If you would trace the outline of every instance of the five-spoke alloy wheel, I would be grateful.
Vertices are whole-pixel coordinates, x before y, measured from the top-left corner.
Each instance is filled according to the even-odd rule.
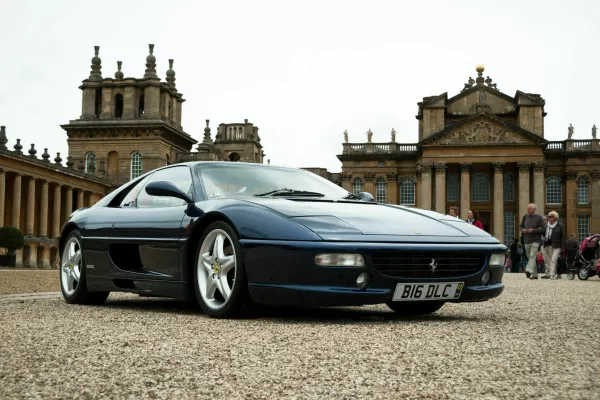
[[[86,273],[81,242],[81,235],[77,230],[73,230],[68,236],[62,251],[60,262],[60,279],[61,289],[64,298],[67,303],[76,304],[100,304],[104,302],[108,296],[110,292],[92,292],[88,291],[85,280]]]
[[[247,291],[245,271],[242,263],[241,250],[236,233],[226,222],[216,221],[209,225],[200,239],[194,268],[194,277],[196,297],[200,306],[206,315],[219,318],[230,317],[238,311]]]

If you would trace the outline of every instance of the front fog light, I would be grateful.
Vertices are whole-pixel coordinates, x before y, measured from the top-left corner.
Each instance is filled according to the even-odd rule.
[[[489,264],[492,265],[504,265],[506,256],[505,255],[504,253],[495,253],[490,256]]]
[[[337,254],[333,253],[331,254],[318,254],[315,258],[315,263],[320,266],[330,266],[353,267],[364,267],[364,257],[359,254]]]
[[[486,270],[482,276],[482,285],[486,287],[490,280],[490,272]]]
[[[362,273],[358,275],[356,282],[358,288],[360,289],[364,289],[369,285],[370,281],[370,275],[367,273]]]

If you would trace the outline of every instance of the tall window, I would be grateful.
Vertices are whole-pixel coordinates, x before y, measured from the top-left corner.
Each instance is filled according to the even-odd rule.
[[[95,170],[95,165],[96,157],[95,153],[91,152],[87,152],[85,158],[85,170],[84,168],[85,173],[87,173],[92,170]]]
[[[514,241],[515,235],[515,212],[504,212],[504,245],[510,245]]]
[[[587,177],[585,176],[581,176],[578,181],[577,184],[577,200],[578,204],[588,204],[589,186],[589,182]]]
[[[135,152],[131,154],[131,174],[130,179],[134,179],[138,177],[142,174],[142,157],[141,153],[137,152]]]
[[[459,198],[459,187],[458,176],[454,174],[453,174],[448,177],[447,184],[447,202],[458,202]]]
[[[580,242],[584,240],[583,239],[589,235],[589,216],[585,215],[580,215],[576,218],[578,218],[578,238]]]
[[[353,192],[354,194],[358,194],[363,191],[363,189],[362,180],[359,178],[355,178],[352,185],[353,187]]]
[[[385,179],[381,177],[378,177],[376,183],[376,202],[379,203],[387,203],[387,185]]]
[[[411,178],[402,178],[400,181],[400,205],[415,205],[415,180]]]
[[[490,201],[490,184],[488,175],[480,173],[473,176],[471,189],[472,197],[472,202],[486,202]]]
[[[514,202],[515,200],[515,180],[514,175],[510,174],[506,174],[504,175],[503,184],[503,194],[504,202]]]
[[[560,178],[555,176],[547,178],[546,185],[546,204],[562,204],[562,183]]]

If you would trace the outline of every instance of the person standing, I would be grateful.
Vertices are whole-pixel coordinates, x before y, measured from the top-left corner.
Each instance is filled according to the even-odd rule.
[[[579,248],[579,243],[575,238],[575,234],[571,233],[569,238],[570,239],[566,240],[565,247],[565,253],[567,266],[567,270],[572,267],[577,251]]]
[[[519,252],[519,239],[515,238],[513,243],[511,244],[510,249],[511,270],[510,271],[511,273],[515,273],[519,272],[519,267],[521,256]]]
[[[458,207],[452,206],[449,209],[449,215],[453,217],[458,218]]]
[[[526,267],[526,277],[532,279],[538,279],[538,274],[536,262],[537,255],[540,250],[541,240],[542,234],[546,233],[542,215],[536,214],[537,206],[531,202],[527,207],[527,212],[523,217],[520,224],[525,251],[528,261]]]
[[[554,211],[548,212],[548,220],[545,231],[542,252],[546,266],[546,273],[541,279],[558,279],[557,268],[557,263],[558,257],[565,245],[565,237],[562,224],[558,221],[559,217],[558,213]]]
[[[475,211],[469,210],[468,213],[468,218],[466,222],[479,228],[483,230],[484,230],[484,228],[482,224],[478,219]]]

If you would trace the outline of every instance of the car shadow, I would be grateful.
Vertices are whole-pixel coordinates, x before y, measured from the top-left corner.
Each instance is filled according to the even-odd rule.
[[[232,319],[237,320],[263,320],[275,323],[314,323],[314,322],[335,324],[360,323],[367,322],[371,323],[401,321],[449,322],[456,321],[484,321],[489,317],[485,314],[477,316],[452,313],[447,313],[447,308],[455,305],[446,305],[438,311],[432,314],[420,316],[401,316],[390,310],[377,308],[370,306],[360,307],[289,307],[252,305]],[[144,313],[166,313],[195,314],[201,317],[208,318],[196,303],[166,298],[133,298],[125,298],[109,299],[100,307],[133,310]]]

